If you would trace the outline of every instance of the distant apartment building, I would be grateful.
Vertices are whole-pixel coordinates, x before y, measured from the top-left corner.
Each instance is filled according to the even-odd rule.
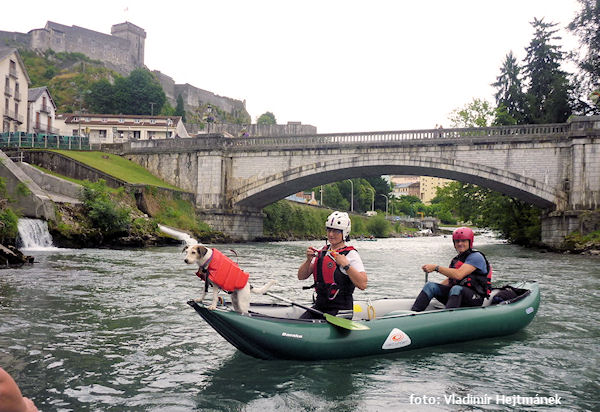
[[[49,90],[45,86],[43,87],[33,88],[28,90],[27,123],[27,133],[50,134],[58,134],[59,130],[55,127],[56,105],[50,94]]]
[[[394,185],[392,192],[393,195],[397,197],[406,196],[414,196],[420,199],[421,198],[420,193],[420,182],[416,182],[408,183],[402,183]]]
[[[285,198],[288,200],[294,201],[300,203],[306,203],[312,205],[317,205],[319,204],[315,197],[315,193],[312,191],[301,191],[287,197]]]
[[[23,62],[17,50],[13,48],[0,48],[0,76],[4,101],[0,106],[0,114],[2,118],[2,132],[15,132],[20,131],[25,132],[27,128],[27,105],[28,91],[30,80]]]
[[[420,193],[421,201],[425,204],[430,204],[432,199],[436,196],[438,188],[449,184],[452,180],[442,178],[426,176],[420,176]]]
[[[424,204],[429,204],[434,197],[436,196],[437,188],[446,185],[453,180],[427,176],[394,175],[390,176],[390,180],[393,185],[392,194],[398,197],[400,196],[409,195],[418,197]]]
[[[133,140],[144,140],[178,138],[190,138],[180,116],[160,116],[93,114],[81,113],[83,114],[61,114],[57,116],[57,126],[63,135],[86,136],[90,138],[90,144],[109,143],[118,143]]]

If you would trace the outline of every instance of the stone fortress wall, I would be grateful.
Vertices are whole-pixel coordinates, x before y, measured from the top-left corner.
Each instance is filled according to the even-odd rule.
[[[29,32],[31,49],[43,51],[51,49],[57,52],[78,52],[84,54],[92,59],[102,61],[110,68],[115,70],[124,76],[136,68],[144,67],[144,47],[146,32],[141,28],[129,22],[113,25],[111,29],[112,36],[76,26],[68,26],[48,21],[45,27],[40,29],[34,29]]]

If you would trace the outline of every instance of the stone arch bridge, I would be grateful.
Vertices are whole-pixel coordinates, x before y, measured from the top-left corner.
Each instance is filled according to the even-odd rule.
[[[563,240],[565,235],[577,229],[578,217],[583,211],[597,209],[600,201],[600,116],[588,117],[574,117],[569,123],[481,128],[448,129],[328,134],[288,137],[227,138],[218,136],[184,139],[133,141],[112,149],[143,166],[166,181],[195,194],[197,207],[203,214],[204,220],[215,228],[238,238],[248,240],[262,235],[262,208],[300,190],[343,179],[394,174],[435,176],[471,183],[498,191],[544,208],[542,234],[544,243],[555,246]]]

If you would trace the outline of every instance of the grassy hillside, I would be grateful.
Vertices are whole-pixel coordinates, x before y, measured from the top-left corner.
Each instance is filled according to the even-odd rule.
[[[105,173],[129,183],[164,187],[177,190],[182,190],[166,182],[153,175],[144,168],[133,162],[118,156],[106,153],[93,151],[91,152],[60,150],[54,150],[56,152],[88,165]]]
[[[119,74],[103,66],[103,62],[92,60],[80,53],[56,53],[51,50],[41,53],[20,49],[19,52],[24,62],[31,80],[30,88],[47,86],[57,106],[57,113],[71,113],[85,108],[84,95],[93,83],[101,79],[113,80]]]

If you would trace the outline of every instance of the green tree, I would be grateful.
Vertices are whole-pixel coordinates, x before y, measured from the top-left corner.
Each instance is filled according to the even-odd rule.
[[[93,113],[104,114],[115,114],[115,91],[112,84],[106,79],[100,79],[100,80],[90,85],[89,92],[85,96],[85,104],[89,111]]]
[[[452,127],[462,128],[475,127],[486,127],[491,125],[495,116],[495,112],[489,102],[481,99],[474,98],[472,102],[466,105],[461,109],[456,109],[452,111],[449,117]]]
[[[327,207],[338,210],[345,211],[350,210],[350,203],[341,193],[338,185],[334,183],[332,184],[328,184],[323,187],[323,202]]]
[[[521,69],[518,64],[516,59],[511,51],[506,57],[496,81],[492,84],[497,90],[495,96],[497,108],[495,116],[494,124],[500,125],[523,124],[526,118],[527,100],[523,90],[522,82],[520,73]]]
[[[581,5],[581,9],[572,22],[569,24],[568,29],[578,36],[581,44],[579,51],[574,57],[579,69],[574,82],[575,86],[575,111],[579,114],[600,114],[600,105],[597,98],[595,104],[591,98],[594,93],[600,92],[600,2],[597,0],[578,0]]]
[[[118,113],[127,114],[150,115],[152,109],[150,103],[154,103],[154,113],[159,113],[166,101],[166,96],[160,84],[154,75],[149,70],[139,68],[134,70],[125,78],[120,77],[116,79],[114,85],[116,106],[115,111]]]
[[[257,122],[257,124],[262,125],[275,125],[277,124],[275,116],[272,112],[267,111],[258,117]]]
[[[532,24],[535,32],[534,37],[526,49],[525,68],[524,72],[528,79],[529,85],[527,92],[528,110],[527,122],[537,124],[566,122],[571,113],[569,98],[570,88],[566,73],[560,69],[565,53],[561,51],[561,47],[555,44],[554,41],[560,40],[554,23],[547,23],[534,17]]]
[[[176,109],[175,107],[174,115],[183,117],[182,118],[182,122],[186,122],[186,115],[184,107],[184,103],[181,94],[179,94],[177,98]]]

